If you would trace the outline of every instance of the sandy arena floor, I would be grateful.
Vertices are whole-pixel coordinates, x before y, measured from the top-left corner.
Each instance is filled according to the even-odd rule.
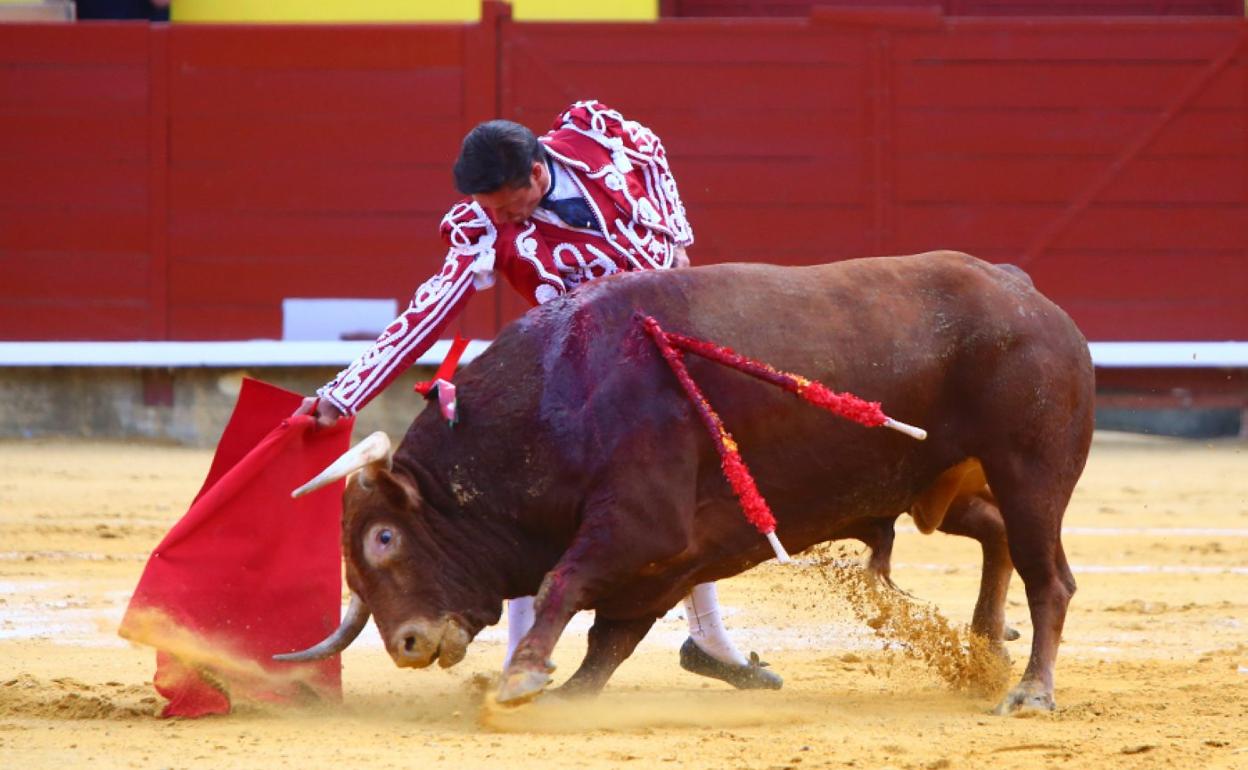
[[[244,706],[228,717],[188,721],[158,719],[151,650],[127,646],[114,633],[149,550],[185,509],[208,467],[210,452],[165,446],[74,442],[0,443],[0,768],[312,768],[508,767],[905,768],[1248,768],[1248,443],[1194,443],[1100,434],[1066,520],[1065,544],[1081,587],[1072,604],[1057,670],[1057,713],[1021,719],[990,716],[993,698],[952,691],[930,667],[877,638],[815,568],[765,565],[719,586],[734,636],[743,648],[760,650],[787,682],[780,692],[738,692],[680,671],[676,660],[685,625],[677,612],[660,622],[596,701],[568,703],[549,698],[505,715],[482,710],[476,675],[493,674],[502,661],[504,630],[487,628],[461,664],[449,670],[403,671],[394,668],[371,629],[344,656],[345,705],[308,712]],[[979,552],[975,543],[938,534],[925,538],[904,525],[895,552],[894,579],[958,624],[969,619],[978,580]],[[1011,644],[1014,682],[1024,665],[1031,634],[1021,584],[1015,578],[1007,618],[1023,635]],[[556,654],[561,679],[580,662],[587,619],[577,618]]]

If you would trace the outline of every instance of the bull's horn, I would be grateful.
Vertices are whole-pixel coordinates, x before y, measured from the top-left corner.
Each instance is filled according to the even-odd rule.
[[[316,477],[292,492],[292,497],[297,498],[346,477],[353,472],[384,460],[388,469],[390,461],[390,440],[384,432],[379,431],[372,434],[342,455]]]
[[[303,662],[320,660],[339,653],[349,646],[360,633],[369,619],[370,611],[358,595],[352,592],[350,603],[339,627],[324,640],[310,648],[297,652],[273,655],[274,660],[286,662]]]

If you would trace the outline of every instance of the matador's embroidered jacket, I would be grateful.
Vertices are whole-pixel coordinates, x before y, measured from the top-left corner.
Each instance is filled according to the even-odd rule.
[[[356,413],[427,350],[475,292],[492,286],[498,273],[535,306],[569,292],[580,283],[619,271],[671,268],[677,248],[690,246],[694,240],[660,139],[647,128],[594,101],[577,102],[557,118],[549,133],[539,137],[559,174],[567,173],[594,214],[596,229],[572,228],[542,208],[523,224],[499,223],[469,197],[454,205],[441,222],[441,235],[450,247],[442,270],[417,289],[408,308],[392,322],[368,350],[317,393],[346,414]]]

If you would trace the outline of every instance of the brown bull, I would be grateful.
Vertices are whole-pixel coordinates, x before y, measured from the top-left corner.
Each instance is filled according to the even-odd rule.
[[[919,527],[972,534],[984,542],[985,574],[972,628],[996,641],[1002,637],[1005,590],[1012,565],[1024,580],[1034,631],[1030,661],[1000,709],[1053,708],[1053,669],[1066,609],[1076,587],[1059,539],[1063,514],[1086,459],[1093,427],[1093,371],[1086,342],[1067,315],[1035,290],[1025,275],[957,253],[939,252],[799,268],[744,264],[615,275],[527,313],[457,377],[461,422],[451,429],[433,409],[419,414],[389,464],[388,447],[373,445],[365,468],[344,494],[343,541],[353,602],[339,631],[304,656],[330,654],[346,646],[372,612],[392,658],[401,666],[454,665],[479,630],[498,621],[503,599],[537,593],[536,622],[514,655],[498,695],[503,702],[530,699],[550,682],[546,662],[565,625],[577,610],[595,609],[586,658],[564,688],[597,692],[655,622],[695,585],[737,574],[773,555],[766,541],[745,520],[720,469],[719,458],[692,406],[634,316],[639,310],[656,317],[664,329],[729,345],[741,353],[882,403],[889,415],[929,431],[924,443],[888,430],[862,428],[734,371],[689,355],[689,369],[734,435],[777,519],[779,539],[792,552],[835,538],[868,536],[900,511],[912,511]]]

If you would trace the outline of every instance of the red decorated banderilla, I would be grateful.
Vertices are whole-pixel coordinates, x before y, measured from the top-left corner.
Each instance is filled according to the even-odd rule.
[[[747,519],[760,533],[766,536],[780,562],[788,563],[790,558],[776,535],[776,520],[739,453],[738,445],[689,373],[681,351],[686,351],[737,370],[790,392],[819,407],[867,427],[888,427],[920,440],[926,439],[926,431],[888,417],[883,411],[879,402],[869,402],[849,393],[837,393],[820,383],[795,374],[781,371],[765,363],[746,357],[726,347],[663,330],[655,318],[638,313],[638,317],[644,329],[654,342],[693,404],[711,436],[721,459],[721,468],[740,502]]]

